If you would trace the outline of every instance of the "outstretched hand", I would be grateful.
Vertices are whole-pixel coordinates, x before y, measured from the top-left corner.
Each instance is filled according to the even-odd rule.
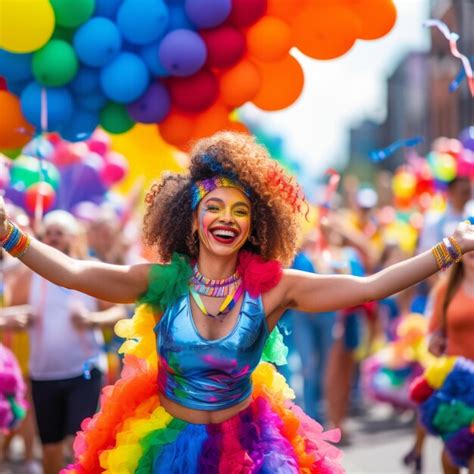
[[[457,226],[453,236],[459,244],[464,254],[465,253],[470,251],[474,251],[474,226],[468,221],[464,221]]]

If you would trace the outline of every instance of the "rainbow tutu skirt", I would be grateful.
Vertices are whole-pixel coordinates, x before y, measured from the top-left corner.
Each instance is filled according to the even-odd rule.
[[[309,417],[291,401],[293,395],[283,378],[271,364],[262,362],[252,376],[254,389],[250,405],[230,419],[218,424],[192,424],[173,417],[160,405],[157,393],[156,372],[145,369],[134,373],[129,377],[125,376],[112,387],[104,388],[101,411],[92,418],[85,421],[75,441],[76,462],[67,468],[63,473],[90,474],[97,473],[120,474],[134,473],[141,474],[254,474],[290,474],[294,473],[337,474],[345,472],[340,464],[341,452],[329,442],[338,441],[339,431],[323,432],[322,426]]]

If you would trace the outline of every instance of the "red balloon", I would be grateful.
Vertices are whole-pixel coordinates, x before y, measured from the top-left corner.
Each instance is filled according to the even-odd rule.
[[[40,198],[43,201],[38,204],[43,208],[43,213],[47,211],[51,208],[54,203],[56,195],[53,187],[49,183],[45,182],[40,182],[32,185],[26,190],[25,195],[25,206],[27,210],[32,214],[34,214],[36,209],[37,203]]]
[[[199,32],[205,43],[207,48],[207,63],[210,67],[223,68],[227,68],[233,66],[241,59],[245,52],[246,46],[245,38],[241,31],[230,25],[223,25],[213,29],[205,30]]]
[[[193,113],[197,113],[205,110],[215,102],[219,94],[219,83],[217,78],[211,71],[203,69],[194,75],[186,77],[177,77],[173,78],[168,81],[169,88],[173,105],[178,109],[185,112]]]
[[[7,90],[7,86],[5,78],[1,77],[0,78],[0,90]]]
[[[267,8],[267,0],[232,0],[232,10],[229,19],[231,23],[240,28],[243,27],[248,27],[256,22],[265,15]]]

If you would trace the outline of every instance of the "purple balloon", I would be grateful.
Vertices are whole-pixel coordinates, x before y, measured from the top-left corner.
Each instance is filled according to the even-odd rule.
[[[162,84],[158,83],[153,83],[148,89],[142,97],[137,101],[127,106],[127,109],[130,115],[136,122],[145,123],[158,123],[164,120],[169,113],[171,102],[170,95],[166,87]]]
[[[187,29],[177,29],[167,34],[163,39],[159,48],[159,58],[162,65],[171,75],[178,76],[189,76],[194,74],[201,69],[205,62],[207,57],[207,49],[205,44],[199,34]]]
[[[465,149],[468,149],[474,151],[474,126],[470,126],[462,130],[458,137]]]
[[[25,190],[23,186],[9,186],[5,191],[5,200],[9,201],[15,205],[20,207],[24,209],[25,207]]]
[[[197,28],[212,28],[217,26],[224,22],[230,14],[232,5],[230,0],[186,0],[185,5],[185,10],[188,17]]]

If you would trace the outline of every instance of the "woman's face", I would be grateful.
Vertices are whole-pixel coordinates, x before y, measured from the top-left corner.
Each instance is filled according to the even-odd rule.
[[[249,199],[238,188],[226,187],[221,187],[207,194],[200,202],[196,212],[193,225],[193,229],[198,231],[200,246],[213,254],[220,256],[224,256],[231,255],[238,251],[245,243],[250,233],[251,223],[251,207]]]

